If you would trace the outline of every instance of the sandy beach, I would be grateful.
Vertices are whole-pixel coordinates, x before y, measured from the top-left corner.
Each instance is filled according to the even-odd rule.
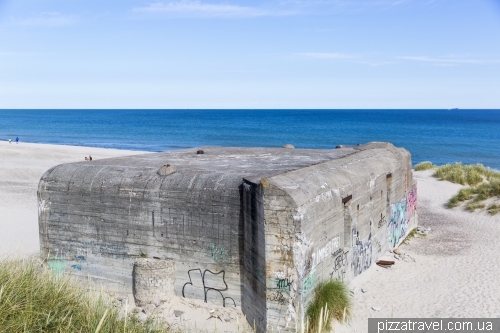
[[[33,254],[39,252],[39,244],[37,198],[37,189],[40,178],[49,168],[62,163],[85,161],[85,156],[91,155],[93,160],[144,153],[145,152],[85,147],[42,144],[26,143],[21,142],[17,144],[14,142],[0,141],[1,158],[0,163],[0,197],[2,201],[0,205],[0,254]]]
[[[395,266],[384,268],[374,265],[350,283],[349,287],[353,292],[353,317],[348,325],[336,325],[336,332],[367,332],[367,318],[410,317],[470,317],[500,317],[500,289],[497,284],[500,274],[500,259],[498,255],[500,234],[500,215],[492,216],[482,211],[466,212],[461,208],[447,209],[444,204],[462,186],[434,179],[431,171],[414,172],[414,177],[418,183],[418,209],[419,225],[430,229],[427,238],[414,237],[408,244],[400,246],[400,250],[407,255],[405,260],[395,258],[393,253],[386,253],[385,259],[396,260]],[[139,154],[144,152],[40,144],[0,142],[2,157],[0,164],[0,196],[2,200],[0,207],[0,251],[2,255],[39,253],[37,202],[36,192],[40,177],[51,167],[63,163],[72,162],[93,163],[84,161],[85,156],[92,155],[94,160],[112,157]]]

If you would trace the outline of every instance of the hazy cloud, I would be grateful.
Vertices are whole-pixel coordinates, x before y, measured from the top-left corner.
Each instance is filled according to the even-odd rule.
[[[386,60],[377,55],[371,54],[360,55],[340,53],[314,53],[310,52],[308,53],[303,53],[297,54],[300,56],[319,59],[323,59],[344,60],[352,63],[375,67],[390,65],[397,62]]]
[[[156,13],[167,13],[188,16],[228,17],[249,17],[287,15],[294,14],[290,11],[269,10],[253,7],[225,4],[203,3],[199,1],[183,0],[176,2],[169,2],[165,3],[161,2],[152,4],[146,7],[133,8],[133,12]]]
[[[412,0],[398,0],[393,2],[389,5],[391,6],[395,6],[400,5],[414,1]]]
[[[299,54],[299,55],[307,57],[323,59],[353,59],[357,58],[356,56],[347,54],[337,53],[303,53]]]
[[[316,13],[317,14],[329,12],[356,12],[364,10],[388,9],[408,4],[418,4],[413,0],[305,0],[283,0],[276,2],[274,7],[265,7],[245,6],[226,3],[228,2],[208,2],[197,0],[179,0],[174,1],[150,3],[146,6],[133,8],[132,11],[137,13],[164,14],[183,16],[212,17],[248,17],[271,16],[303,15]],[[220,0],[207,0],[210,1],[222,1]]]
[[[431,63],[435,65],[442,66],[455,66],[461,64],[483,64],[500,63],[500,60],[490,59],[483,59],[466,57],[456,56],[441,57],[437,58],[436,57],[418,56],[402,56],[397,58],[399,59]]]

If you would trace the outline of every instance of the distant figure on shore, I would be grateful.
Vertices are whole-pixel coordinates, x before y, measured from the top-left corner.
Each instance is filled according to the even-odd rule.
[[[92,161],[92,157],[93,156],[89,155],[89,160]]]
[[[9,143],[13,142],[12,141],[11,138],[8,139]]]
[[[19,142],[19,138],[17,136],[15,140],[16,142],[17,144]]]
[[[86,155],[85,157],[85,161],[88,161],[88,157]]]

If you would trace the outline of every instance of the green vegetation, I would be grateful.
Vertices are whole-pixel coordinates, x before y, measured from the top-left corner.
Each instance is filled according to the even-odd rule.
[[[433,175],[441,180],[445,180],[463,185],[467,185],[474,186],[486,180],[486,181],[490,182],[496,180],[500,180],[500,173],[484,167],[482,164],[478,164],[464,165],[461,163],[456,163],[452,164],[446,164],[442,166],[437,167],[436,171]]]
[[[494,177],[491,177],[492,181],[486,181],[474,187],[469,187],[461,189],[458,194],[454,196],[450,199],[448,203],[448,207],[451,208],[455,207],[459,205],[463,202],[467,202],[465,206],[465,209],[473,212],[477,209],[484,209],[487,205],[483,202],[490,198],[500,197],[500,180],[498,180]],[[497,213],[500,206],[497,204],[490,204],[487,210],[491,215],[495,215]]]
[[[342,281],[336,280],[332,280],[327,282],[322,283],[317,286],[314,292],[314,298],[308,308],[306,313],[308,318],[309,325],[309,332],[319,332],[323,329],[327,333],[331,328],[331,319],[335,319],[339,321],[343,321],[350,316],[351,301],[350,301],[348,288]]]
[[[463,188],[459,190],[458,194],[452,197],[448,202],[448,207],[451,208],[458,206],[460,203],[471,199],[473,196],[472,189],[470,188]]]
[[[500,205],[495,204],[491,204],[487,209],[488,211],[491,215],[495,215],[499,212],[500,208]]]
[[[408,235],[403,241],[402,244],[408,244],[412,238],[419,237],[426,238],[427,236],[427,234],[421,233],[423,234],[419,233],[418,232],[417,228],[415,228],[411,230]]]
[[[459,190],[459,192],[448,201],[448,208],[458,207],[461,203],[466,202],[465,207],[466,210],[473,212],[477,209],[483,209],[487,206],[483,201],[491,198],[500,197],[500,172],[494,171],[488,168],[485,168],[482,164],[464,165],[460,163],[442,165],[436,169],[434,176],[442,180],[446,180],[451,182],[469,186]],[[499,208],[496,204],[491,204],[486,210],[493,215],[497,213]]]
[[[420,171],[432,169],[436,169],[438,167],[434,165],[429,161],[425,161],[420,163],[416,165],[415,164],[414,170],[416,171]]]
[[[87,333],[126,332],[131,333],[148,332],[153,333],[166,331],[152,319],[142,322],[134,316],[120,317],[118,308],[113,307],[111,298],[104,293],[93,290],[89,283],[83,283],[65,275],[56,275],[39,260],[35,259],[16,260],[12,259],[2,259],[0,263],[0,332],[76,332]]]
[[[471,212],[473,212],[477,209],[484,209],[486,205],[482,203],[472,202],[470,202],[466,204],[465,209]]]

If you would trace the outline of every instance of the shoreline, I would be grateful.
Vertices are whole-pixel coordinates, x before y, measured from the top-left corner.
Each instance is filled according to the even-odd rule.
[[[38,142],[22,141],[20,140],[18,144],[19,145],[31,146],[32,145],[46,146],[63,147],[79,148],[98,149],[113,150],[120,151],[124,151],[144,153],[153,153],[161,151],[138,150],[106,147],[94,146],[89,146],[74,144],[51,143],[43,142]],[[12,145],[16,145],[15,136],[10,144],[8,139],[0,139],[0,146],[3,144]],[[177,148],[180,149],[189,149],[187,148]],[[168,150],[175,150],[173,148]]]

